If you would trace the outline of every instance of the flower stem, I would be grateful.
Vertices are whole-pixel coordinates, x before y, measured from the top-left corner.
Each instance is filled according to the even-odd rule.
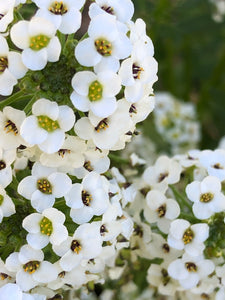
[[[25,95],[23,90],[21,90],[11,96],[5,99],[0,102],[0,109],[1,109],[6,106],[11,104],[19,99],[22,100],[23,98],[27,98],[28,95]]]
[[[36,98],[36,94],[34,95],[33,96],[26,106],[25,105],[24,111],[27,115],[30,111],[32,107],[32,106],[37,99]]]
[[[172,190],[176,199],[179,203],[180,204],[182,203],[183,204],[187,207],[192,211],[192,206],[186,198],[180,193],[179,193],[175,187],[171,185],[168,186],[172,189]]]

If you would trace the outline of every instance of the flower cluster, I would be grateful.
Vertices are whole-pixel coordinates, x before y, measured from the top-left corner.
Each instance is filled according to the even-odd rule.
[[[210,1],[214,6],[214,10],[215,10],[212,17],[215,22],[222,22],[224,18],[225,12],[225,1],[223,0],[210,0]]]
[[[152,299],[159,299],[161,294],[171,299],[213,299],[217,300],[224,299],[225,293],[224,268],[225,268],[224,253],[225,246],[223,238],[225,233],[225,195],[224,190],[225,170],[225,150],[221,149],[213,150],[190,150],[187,154],[177,155],[172,158],[165,156],[160,156],[152,166],[148,166],[141,177],[130,178],[129,182],[136,188],[136,197],[127,209],[127,213],[133,217],[134,229],[130,246],[130,260],[135,264],[139,259],[139,264],[144,263],[142,273],[146,270],[145,276],[151,286],[146,295],[152,294]],[[135,285],[131,277],[130,284]]]
[[[169,145],[173,154],[180,153],[193,149],[197,147],[200,139],[200,125],[197,119],[195,106],[192,104],[179,101],[170,94],[165,92],[158,92],[156,95],[156,102],[157,104],[154,111],[154,123],[157,131],[160,135]]]
[[[157,79],[157,63],[153,56],[154,52],[152,41],[146,34],[145,23],[139,18],[135,23],[131,19],[135,10],[131,0],[115,1],[95,0],[89,7],[90,22],[86,34],[77,40],[77,32],[81,25],[81,12],[85,4],[85,0],[48,1],[44,0],[22,1],[9,0],[0,3],[0,95],[6,96],[0,103],[0,274],[1,278],[0,299],[61,299],[63,291],[70,289],[79,289],[82,285],[104,282],[104,267],[109,267],[113,272],[117,265],[118,250],[129,246],[129,240],[133,230],[133,219],[124,211],[127,204],[133,201],[136,191],[132,185],[127,185],[126,181],[116,168],[110,168],[110,150],[122,150],[135,134],[136,124],[144,120],[154,108],[153,84]]]

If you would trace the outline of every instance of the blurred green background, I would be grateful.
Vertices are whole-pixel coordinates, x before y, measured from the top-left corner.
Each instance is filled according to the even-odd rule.
[[[202,127],[202,134],[201,149],[214,148],[218,145],[219,140],[225,133],[225,47],[225,16],[223,22],[217,23],[211,18],[215,8],[208,0],[134,0],[135,10],[135,15],[134,19],[141,17],[147,23],[147,33],[153,41],[155,49],[155,57],[159,64],[158,81],[154,86],[154,91],[167,91],[171,93],[179,99],[195,103],[197,107],[198,117]],[[151,116],[144,124],[145,132],[151,136]]]

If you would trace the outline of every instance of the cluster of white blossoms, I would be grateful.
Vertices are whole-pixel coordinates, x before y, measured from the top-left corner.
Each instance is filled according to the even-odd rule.
[[[225,13],[225,0],[208,0],[215,6],[215,10],[212,16],[214,21],[217,22],[223,22]]]
[[[153,56],[154,52],[152,41],[147,35],[144,21],[138,18],[136,22],[131,21],[134,11],[132,0],[93,0],[89,7],[90,22],[86,33],[80,40],[76,40],[76,33],[81,26],[81,14],[86,0],[70,0],[56,1],[44,0],[22,1],[9,0],[0,2],[0,95],[5,96],[0,103],[0,287],[0,299],[25,299],[34,300],[61,299],[64,291],[79,288],[90,283],[104,283],[104,268],[109,268],[112,274],[116,272],[118,251],[129,246],[129,240],[133,230],[133,220],[125,210],[126,206],[134,200],[136,190],[133,185],[127,184],[125,179],[113,165],[117,159],[110,160],[110,151],[123,149],[136,132],[136,124],[144,120],[154,108],[153,84],[157,79],[157,63]]]
[[[225,150],[220,148],[215,150],[191,150],[185,154],[175,155],[174,157],[160,156],[152,166],[148,166],[144,171],[142,177],[130,177],[129,182],[136,190],[136,197],[126,210],[129,215],[133,217],[134,231],[130,241],[130,260],[135,264],[138,258],[140,264],[144,262],[141,270],[150,285],[145,291],[148,295],[152,293],[151,299],[161,299],[159,295],[167,297],[166,299],[210,299],[221,300],[225,298],[225,245],[224,241],[225,227]],[[132,282],[132,277],[129,284],[137,287],[137,283]]]
[[[190,102],[186,103],[178,100],[170,94],[165,92],[157,92],[156,95],[156,106],[154,112],[154,123],[157,131],[160,135],[169,145],[173,154],[180,153],[193,149],[197,147],[200,140],[200,125],[197,119],[196,109],[194,105]]]

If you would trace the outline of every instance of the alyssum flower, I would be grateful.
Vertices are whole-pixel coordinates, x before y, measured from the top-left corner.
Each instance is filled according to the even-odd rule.
[[[32,111],[33,115],[27,117],[23,122],[21,126],[21,135],[28,144],[33,145],[37,144],[40,149],[45,152],[49,153],[53,153],[58,151],[62,146],[64,142],[65,138],[65,132],[71,129],[74,124],[75,120],[75,116],[72,109],[65,105],[60,106],[56,103],[44,98],[41,98],[34,103],[32,107]]]

